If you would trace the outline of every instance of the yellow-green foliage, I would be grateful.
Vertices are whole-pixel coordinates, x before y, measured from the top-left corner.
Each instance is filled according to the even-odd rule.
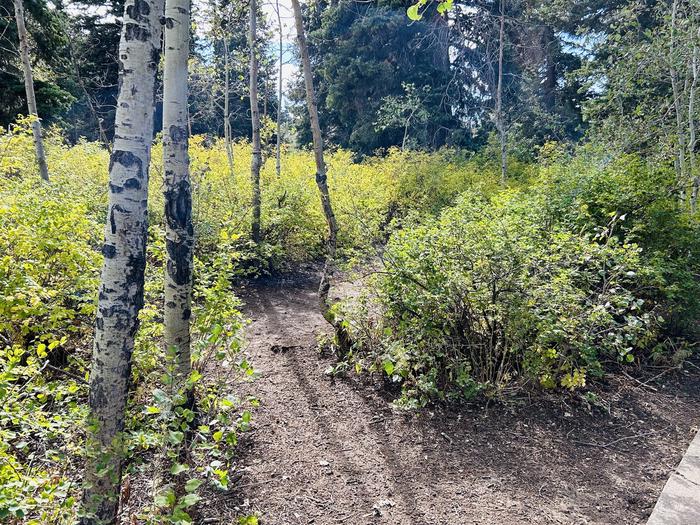
[[[576,389],[603,372],[603,362],[644,360],[662,354],[663,346],[655,344],[658,332],[675,338],[698,324],[698,221],[677,204],[671,170],[650,166],[635,156],[613,157],[583,149],[575,156],[550,143],[541,149],[539,165],[511,159],[507,192],[501,187],[499,166],[487,152],[475,155],[449,150],[433,153],[389,151],[386,156],[356,162],[348,151],[327,152],[329,187],[339,226],[339,253],[348,260],[372,255],[393,234],[382,254],[389,272],[378,281],[376,307],[385,314],[380,322],[365,314],[348,317],[357,344],[349,357],[359,369],[379,370],[403,385],[406,401],[472,395],[533,377],[541,386]],[[48,185],[38,177],[29,125],[22,120],[9,132],[0,129],[0,520],[33,523],[70,522],[79,488],[69,482],[78,475],[87,389],[84,380],[90,359],[91,335],[107,203],[108,152],[96,143],[65,144],[58,130],[48,130],[46,142],[51,179]],[[322,257],[327,230],[315,182],[312,153],[284,148],[280,177],[276,174],[273,150],[268,147],[261,175],[263,243],[256,247],[250,240],[250,145],[235,143],[233,174],[222,141],[196,135],[190,143],[195,234],[194,355],[199,364],[210,356],[233,356],[239,345],[242,320],[230,281],[243,274],[288,269]],[[161,450],[174,429],[192,415],[182,408],[176,419],[163,418],[175,401],[156,388],[163,370],[161,310],[164,250],[162,147],[157,139],[153,145],[149,201],[150,228],[144,307],[134,355],[134,393],[126,424],[131,472],[156,449]],[[226,488],[231,446],[249,425],[250,412],[219,395],[223,389],[198,372],[193,375],[205,410],[222,416],[201,435],[201,449],[188,455],[203,464],[212,450],[221,455],[214,481],[198,470],[191,481]],[[245,359],[234,358],[243,374],[253,373]],[[178,506],[165,496],[162,504],[175,514]]]
[[[587,379],[599,377],[610,363],[680,362],[697,339],[700,304],[700,221],[677,196],[678,187],[672,167],[650,163],[636,155],[616,155],[586,145],[573,152],[551,143],[541,147],[539,163],[521,172],[523,180],[510,190],[493,192],[464,191],[455,205],[447,206],[438,217],[421,214],[390,239],[383,254],[384,267],[369,302],[361,302],[346,316],[356,346],[337,370],[353,365],[358,370],[379,371],[403,387],[404,401],[412,403],[435,399],[500,393],[503,389],[533,381],[546,388],[584,388]]]
[[[586,375],[601,375],[604,360],[634,361],[634,352],[646,350],[655,341],[659,313],[647,294],[658,284],[658,274],[640,261],[639,246],[622,244],[610,234],[579,233],[548,225],[541,198],[521,191],[504,191],[488,199],[479,193],[465,192],[455,206],[445,210],[438,219],[432,218],[396,233],[387,245],[384,255],[386,266],[377,283],[377,300],[369,311],[382,313],[374,320],[356,316],[350,327],[357,335],[354,359],[359,368],[384,371],[391,380],[402,385],[405,402],[424,402],[434,398],[468,397],[483,391],[493,395],[514,380],[539,379],[543,386],[584,387]]]
[[[46,144],[51,180],[48,185],[39,179],[29,125],[25,120],[8,131],[0,130],[0,417],[0,521],[35,523],[69,523],[80,487],[70,481],[80,475],[83,420],[87,403],[87,387],[83,379],[89,368],[93,318],[101,261],[100,249],[106,217],[109,154],[100,144],[85,142],[67,146],[57,129],[47,131]],[[250,146],[242,141],[234,146],[234,175],[229,170],[223,141],[193,136],[190,146],[195,232],[195,306],[193,310],[194,354],[199,359],[237,348],[242,323],[229,282],[240,273],[289,268],[322,256],[327,231],[315,182],[313,156],[308,152],[284,148],[281,175],[277,177],[273,152],[270,148],[261,174],[263,243],[256,248],[250,241]],[[435,213],[471,185],[494,189],[496,177],[477,163],[451,153],[434,154],[390,152],[386,158],[355,162],[348,151],[327,153],[330,190],[339,224],[339,253],[348,258],[372,254],[376,243],[385,239],[391,220],[412,212]],[[164,359],[161,338],[162,271],[164,258],[162,147],[157,139],[153,145],[149,201],[150,223],[145,305],[135,350],[133,377],[135,387],[127,424],[131,466],[146,452],[162,445],[165,427],[156,411],[143,413],[143,405],[158,405],[152,398]],[[231,442],[247,425],[244,412],[239,418],[224,418],[212,435]],[[225,406],[212,393],[202,403]],[[240,369],[247,374],[253,370],[243,361]]]

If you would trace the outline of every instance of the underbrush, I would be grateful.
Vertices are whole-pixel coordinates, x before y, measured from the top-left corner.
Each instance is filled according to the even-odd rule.
[[[74,523],[80,497],[86,432],[88,374],[101,255],[106,202],[106,152],[90,143],[68,148],[57,142],[51,143],[53,181],[48,185],[37,180],[31,166],[32,146],[25,132],[18,130],[14,136],[4,136],[0,141],[2,172],[0,176],[0,521],[7,523],[51,524]],[[156,213],[149,235],[146,301],[137,338],[124,444],[126,463],[125,487],[151,480],[159,482],[131,495],[131,516],[143,523],[189,523],[197,513],[196,503],[206,491],[227,491],[238,434],[248,429],[256,400],[236,398],[230,380],[253,375],[253,367],[238,354],[243,320],[229,284],[240,271],[234,261],[241,258],[231,240],[220,240],[213,250],[197,252],[193,315],[194,371],[189,384],[196,390],[197,410],[193,411],[171,384],[172,371],[162,342],[163,232]]]
[[[21,183],[4,185],[0,200],[0,253],[0,336],[2,343],[0,366],[0,519],[10,523],[73,523],[80,495],[87,410],[87,378],[100,258],[97,249],[103,228],[72,195],[54,187]],[[229,286],[236,270],[231,260],[232,246],[223,242],[220,251],[205,260],[197,259],[196,307],[193,313],[194,370],[190,383],[195,389],[198,406],[193,435],[184,443],[185,429],[192,427],[195,415],[171,385],[172,372],[163,363],[169,362],[162,346],[162,243],[152,230],[146,300],[134,355],[133,392],[128,409],[124,452],[129,476],[153,479],[159,472],[154,463],[173,478],[160,483],[155,493],[146,493],[151,505],[138,508],[137,519],[155,523],[187,523],[200,492],[211,486],[226,491],[238,434],[248,428],[255,400],[236,399],[229,385],[231,378],[252,375],[252,367],[238,355],[243,321]],[[173,501],[169,493],[180,478],[187,490]],[[226,371],[226,376],[208,373],[213,368]],[[185,447],[187,460],[182,459]]]
[[[697,340],[700,232],[697,221],[678,200],[669,171],[646,165],[633,156],[610,159],[582,150],[576,157],[561,154],[556,158],[542,160],[541,174],[531,185],[490,195],[475,190],[463,193],[456,205],[445,210],[438,220],[421,214],[390,239],[382,258],[382,266],[368,293],[345,314],[355,346],[337,370],[352,368],[379,374],[402,387],[401,403],[414,407],[438,399],[468,399],[477,395],[498,396],[531,383],[549,389],[577,390],[616,367],[680,361],[687,356]]]
[[[244,143],[236,144],[234,174],[229,173],[223,142],[195,136],[191,140],[194,218],[196,237],[193,324],[194,372],[189,382],[196,390],[197,412],[171,386],[168,358],[162,344],[163,229],[162,152],[159,140],[154,143],[149,196],[150,223],[145,302],[133,357],[132,390],[127,418],[125,487],[141,487],[121,494],[131,516],[145,523],[184,523],[197,519],[200,494],[228,490],[238,435],[249,427],[256,399],[239,399],[232,389],[233,379],[251,377],[254,369],[238,353],[244,321],[230,287],[234,279],[292,268],[322,256],[326,229],[315,184],[312,154],[301,151],[283,151],[281,176],[276,175],[273,158],[268,158],[262,172],[262,244],[250,243],[250,147]],[[37,177],[30,127],[24,121],[0,136],[0,429],[0,520],[18,523],[72,523],[80,496],[87,409],[87,384],[104,223],[106,219],[108,151],[94,143],[65,144],[58,130],[50,130],[45,139],[52,182],[45,184]],[[371,256],[408,212],[435,213],[471,185],[495,188],[495,177],[484,177],[470,159],[445,152],[439,155],[393,152],[386,158],[354,163],[349,152],[337,151],[328,156],[330,185],[340,226],[339,251],[349,261]]]
[[[348,263],[379,257],[383,264],[364,300],[342,314],[355,346],[336,368],[375,372],[402,388],[402,402],[411,407],[439,399],[465,399],[478,395],[497,396],[529,384],[548,389],[575,390],[616,367],[681,361],[695,345],[700,305],[700,226],[679,201],[670,170],[648,165],[634,156],[611,157],[583,148],[574,156],[548,145],[537,164],[520,163],[508,189],[500,187],[498,167],[481,156],[452,151],[432,153],[390,151],[386,157],[354,162],[347,151],[329,153],[329,183],[339,225],[339,253]],[[291,269],[322,256],[326,229],[315,183],[312,154],[302,151],[283,151],[281,176],[275,173],[274,158],[267,158],[262,171],[262,244],[250,242],[250,146],[236,143],[234,173],[230,174],[222,141],[192,137],[191,156],[196,243],[193,323],[194,371],[190,379],[198,401],[196,412],[172,385],[169,358],[162,345],[162,298],[164,251],[161,145],[154,143],[149,198],[150,225],[145,303],[133,358],[133,386],[127,419],[126,482],[141,488],[123,496],[132,516],[145,523],[185,523],[199,519],[199,498],[229,489],[238,436],[248,429],[257,400],[237,398],[232,383],[255,373],[239,352],[244,322],[230,284],[238,278]],[[67,146],[55,130],[46,137],[52,181],[46,185],[37,177],[29,128],[22,122],[0,140],[0,519],[18,523],[69,523],[74,518],[80,493],[89,361],[106,210],[108,153],[93,142]]]

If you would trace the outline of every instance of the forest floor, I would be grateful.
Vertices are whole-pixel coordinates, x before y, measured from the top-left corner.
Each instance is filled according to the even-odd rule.
[[[239,395],[255,395],[261,402],[254,414],[252,430],[241,438],[237,481],[223,509],[208,508],[204,515],[258,514],[262,525],[301,524],[387,524],[398,525],[556,523],[567,524],[611,524],[644,523],[670,472],[677,464],[700,423],[700,369],[692,365],[681,373],[665,374],[662,384],[642,378],[611,376],[593,388],[602,407],[588,405],[581,396],[543,395],[484,406],[434,407],[418,411],[400,410],[392,406],[390,393],[364,376],[332,379],[324,373],[334,357],[318,353],[317,336],[329,331],[318,311],[316,299],[317,274],[309,273],[251,283],[238,292],[245,303],[244,312],[252,320],[246,331],[246,355],[260,374],[257,380],[235,386]],[[335,297],[350,294],[357,284],[345,284],[331,292]]]

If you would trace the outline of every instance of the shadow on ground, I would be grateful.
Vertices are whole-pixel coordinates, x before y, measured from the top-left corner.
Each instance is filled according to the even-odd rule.
[[[600,388],[599,397],[610,402],[610,412],[588,407],[576,397],[522,399],[509,406],[438,408],[409,413],[393,408],[381,386],[357,377],[333,380],[323,373],[333,360],[318,355],[315,338],[329,329],[317,311],[315,274],[258,283],[241,291],[251,323],[247,330],[247,355],[261,374],[257,382],[238,385],[242,395],[254,395],[262,402],[254,417],[254,429],[242,439],[238,481],[231,500],[243,513],[258,512],[262,524],[390,524],[395,525],[556,523],[575,524],[643,523],[670,473],[693,435],[692,427],[700,421],[700,376],[688,374],[674,379],[655,392],[631,381],[611,380]]]

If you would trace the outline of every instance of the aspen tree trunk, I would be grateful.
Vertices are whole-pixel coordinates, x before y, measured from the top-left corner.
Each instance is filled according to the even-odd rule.
[[[507,141],[504,117],[502,106],[503,82],[503,66],[504,46],[505,30],[504,32],[505,16],[505,0],[500,0],[499,45],[498,74],[496,101],[496,122],[499,134],[500,149],[501,177],[501,183],[505,185],[507,174]]]
[[[695,149],[697,141],[695,122],[695,99],[697,90],[698,78],[698,47],[694,44],[692,56],[692,82],[689,95],[688,112],[689,140],[688,152],[689,156],[692,181],[691,196],[690,202],[691,212],[695,213],[697,209],[698,190],[700,189],[700,178],[697,172]]]
[[[408,135],[410,127],[411,121],[415,113],[417,108],[413,108],[405,122],[404,127],[404,132],[402,141],[401,152],[405,151],[406,145],[408,139]]]
[[[164,37],[165,53],[163,99],[163,163],[165,175],[164,184],[167,262],[165,276],[164,323],[164,339],[169,352],[174,352],[176,384],[181,387],[189,377],[191,372],[190,339],[190,325],[194,236],[192,220],[192,200],[189,168],[187,119],[188,101],[188,69],[190,22],[190,0],[166,0]]]
[[[310,119],[316,168],[315,178],[319,191],[322,205],[328,228],[327,255],[319,287],[319,305],[323,316],[335,329],[341,351],[346,351],[349,343],[349,339],[345,330],[335,317],[328,299],[334,268],[334,261],[336,253],[338,229],[330,198],[327,182],[327,174],[323,151],[323,145],[313,83],[313,77],[307,44],[305,37],[301,9],[298,0],[292,0],[298,42],[304,74],[307,105]]]
[[[90,435],[87,445],[88,458],[84,481],[83,508],[89,515],[81,519],[82,525],[110,524],[116,521],[121,477],[122,437],[130,378],[134,338],[139,325],[138,314],[143,305],[144,273],[146,262],[148,178],[153,128],[155,81],[160,56],[163,8],[162,0],[126,0],[119,49],[120,85],[115,122],[114,147],[110,158],[108,216],[105,229],[104,258],[99,294],[90,382]]]
[[[269,78],[265,77],[264,83],[263,94],[263,120],[267,117],[268,113],[268,102],[269,82]]]
[[[227,35],[223,34],[224,58],[224,72],[225,76],[224,95],[224,138],[230,177],[234,178],[234,156],[232,143],[230,117],[230,72],[229,53]]]
[[[260,171],[262,163],[260,129],[260,118],[258,104],[258,71],[256,41],[257,21],[257,13],[256,0],[250,0],[250,20],[249,37],[250,59],[249,73],[250,81],[249,86],[251,117],[252,139],[251,177],[252,189],[252,240],[256,243],[260,242],[261,219],[260,214],[261,203],[260,192]]]
[[[278,179],[281,175],[281,121],[283,98],[282,89],[283,91],[283,28],[281,20],[281,16],[279,0],[276,0],[276,12],[278,21],[279,37],[279,57],[278,102],[276,128],[276,172]]]
[[[24,73],[24,81],[29,115],[33,117],[32,126],[36,157],[42,180],[49,181],[49,175],[43,142],[41,124],[38,116],[30,58],[27,32],[25,26],[23,0],[14,0],[14,7],[20,47],[20,52]]]
[[[676,118],[678,141],[678,161],[679,183],[685,187],[687,174],[685,152],[686,148],[685,133],[683,125],[683,112],[681,108],[680,91],[678,84],[678,77],[675,65],[675,50],[676,28],[678,5],[678,0],[674,0],[672,7],[671,28],[671,36],[669,52],[670,68],[670,75],[674,100],[673,102]],[[681,199],[684,200],[684,192],[682,190]]]

